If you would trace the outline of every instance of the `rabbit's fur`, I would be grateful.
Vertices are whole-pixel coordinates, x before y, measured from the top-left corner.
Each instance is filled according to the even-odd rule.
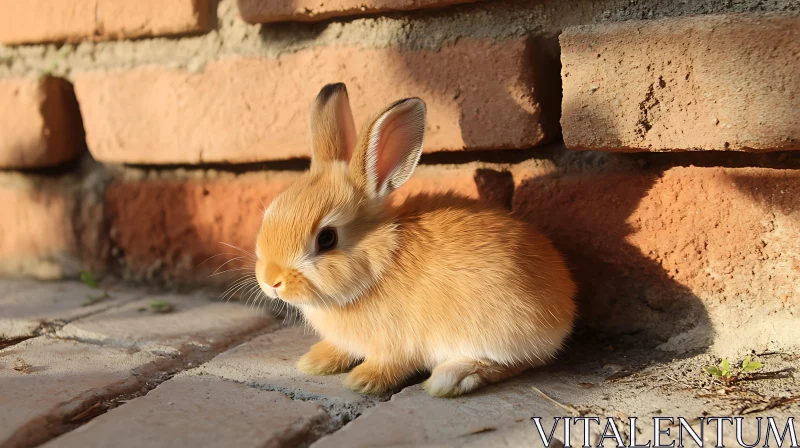
[[[256,277],[264,293],[298,307],[306,320],[323,339],[298,361],[298,367],[309,374],[328,374],[349,371],[344,385],[362,393],[382,394],[395,390],[417,371],[432,371],[424,386],[434,396],[457,396],[551,360],[571,331],[575,315],[575,285],[560,253],[529,224],[511,217],[506,210],[450,194],[412,196],[395,208],[386,196],[408,180],[422,153],[426,109],[422,99],[412,98],[396,102],[378,114],[357,137],[344,84],[332,84],[321,89],[311,114],[312,169],[269,204],[257,240]],[[336,245],[328,249],[333,233]]]

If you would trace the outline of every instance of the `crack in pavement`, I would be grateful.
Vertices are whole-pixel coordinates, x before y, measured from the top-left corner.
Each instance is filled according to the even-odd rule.
[[[85,402],[81,405],[64,413],[54,412],[42,418],[35,419],[17,429],[7,440],[10,447],[25,448],[38,446],[85,425],[94,419],[136,398],[147,395],[151,391],[177,374],[189,370],[209,361],[218,355],[265,333],[273,331],[276,327],[266,327],[250,332],[232,340],[228,343],[202,350],[190,350],[181,354],[159,355],[159,360],[134,370],[131,376],[111,386],[112,391],[105,393],[95,390],[90,390],[83,393]],[[52,332],[46,332],[37,337],[59,340],[72,340],[72,339],[56,337]],[[115,346],[107,344],[95,344],[85,341],[74,341],[102,347]],[[78,396],[69,401],[81,401],[82,397]]]

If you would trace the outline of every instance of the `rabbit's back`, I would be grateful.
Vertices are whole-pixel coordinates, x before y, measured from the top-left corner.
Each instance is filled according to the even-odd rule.
[[[316,309],[304,310],[308,319],[325,337],[349,351],[372,358],[389,357],[393,360],[404,357],[431,367],[457,355],[506,363],[542,364],[553,356],[571,330],[575,313],[574,297],[576,288],[562,257],[549,240],[528,224],[511,217],[508,211],[449,194],[412,196],[390,213],[397,225],[398,241],[394,264],[377,286],[351,305],[336,310]]]

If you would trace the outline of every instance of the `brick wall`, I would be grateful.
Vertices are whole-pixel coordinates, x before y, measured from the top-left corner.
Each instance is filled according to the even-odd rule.
[[[263,207],[307,166],[309,150],[306,118],[310,103],[322,84],[343,80],[348,86],[357,126],[385,103],[407,96],[421,96],[430,107],[424,157],[412,180],[396,194],[396,202],[417,191],[451,191],[500,204],[542,228],[566,254],[581,286],[580,307],[583,330],[644,335],[670,349],[742,344],[742,328],[754,329],[749,338],[765,345],[786,343],[768,329],[800,316],[800,132],[800,115],[796,110],[800,86],[800,4],[794,1],[601,1],[337,0],[190,0],[126,2],[109,0],[0,1],[0,227],[0,273],[48,278],[74,276],[81,268],[160,284],[229,284],[231,275],[209,276],[237,252],[219,242],[251,250]],[[238,259],[222,269],[243,267]]]

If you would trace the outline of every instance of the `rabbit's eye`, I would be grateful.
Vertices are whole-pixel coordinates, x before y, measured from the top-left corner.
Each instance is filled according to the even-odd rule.
[[[330,250],[335,248],[338,241],[338,235],[336,229],[332,227],[326,227],[321,230],[317,236],[316,245],[317,253],[322,253]]]

